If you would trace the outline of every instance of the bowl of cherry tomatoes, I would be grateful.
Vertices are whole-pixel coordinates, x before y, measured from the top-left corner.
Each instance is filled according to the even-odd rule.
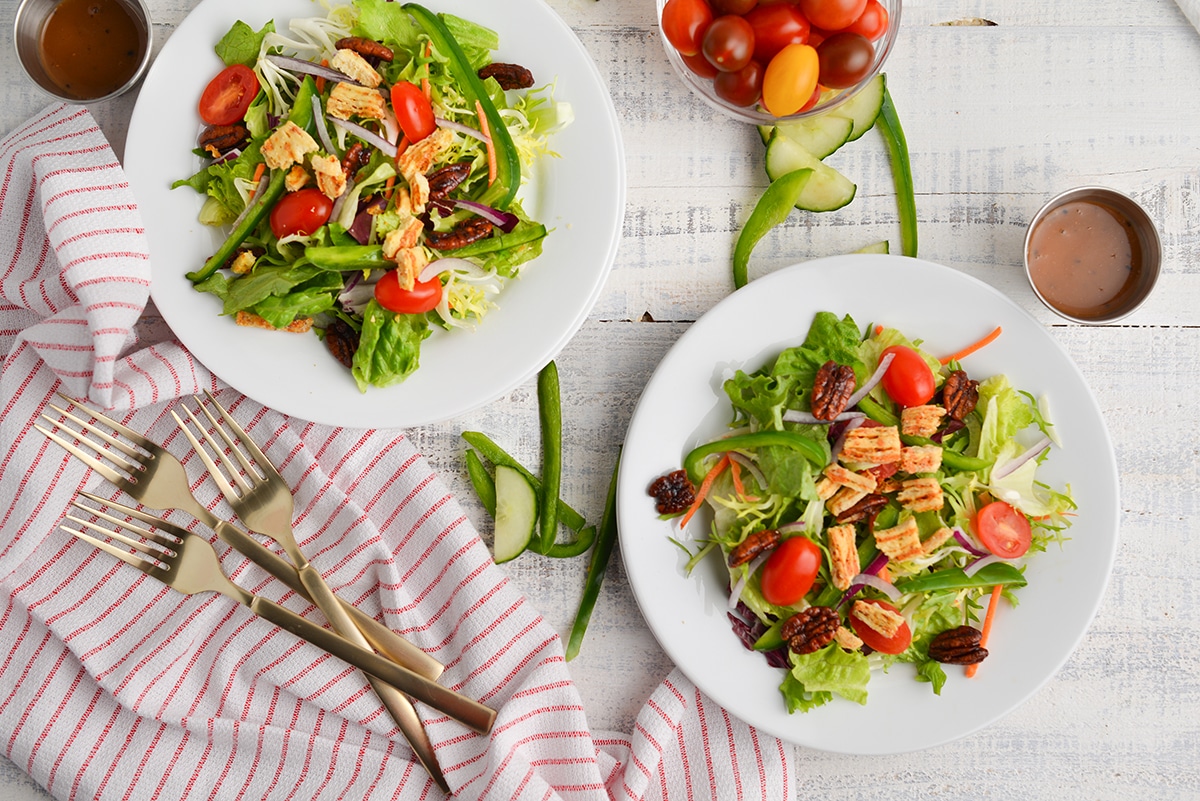
[[[668,58],[682,81],[711,106],[743,121],[764,124],[822,113],[848,100],[880,72],[896,38],[899,25],[901,0],[657,0],[661,34]]]

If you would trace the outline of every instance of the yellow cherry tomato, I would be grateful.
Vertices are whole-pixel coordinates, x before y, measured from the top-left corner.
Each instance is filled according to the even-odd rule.
[[[806,44],[793,43],[786,46],[773,57],[766,68],[763,83],[762,101],[767,110],[775,116],[787,116],[800,110],[811,97],[816,87],[819,73],[819,61],[816,49]]]

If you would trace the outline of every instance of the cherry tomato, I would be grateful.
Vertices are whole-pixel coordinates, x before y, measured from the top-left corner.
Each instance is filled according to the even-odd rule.
[[[762,65],[757,60],[751,60],[745,67],[735,72],[718,72],[714,80],[714,88],[717,95],[728,102],[741,107],[749,107],[757,103],[761,96],[764,72]]]
[[[935,389],[935,378],[929,366],[917,352],[903,345],[896,345],[885,349],[881,355],[894,354],[894,358],[882,379],[883,386],[888,395],[901,406],[908,407],[919,406],[928,402],[933,396]]]
[[[894,655],[903,653],[911,643],[912,635],[907,622],[903,623],[892,637],[886,637],[863,622],[852,611],[849,617],[849,621],[856,635],[870,648],[881,653]],[[872,604],[898,613],[897,608],[882,600],[864,599],[864,603]]]
[[[270,213],[269,222],[272,231],[278,239],[295,234],[307,235],[314,232],[328,221],[333,207],[333,201],[317,188],[311,187],[286,194],[275,206]]]
[[[715,15],[706,0],[668,0],[663,9],[661,24],[663,33],[675,49],[683,56],[694,56],[700,53],[702,39],[705,31],[713,21]]]
[[[198,107],[199,113],[204,122],[210,125],[229,125],[242,121],[247,110],[259,92],[258,78],[250,68],[240,64],[236,64],[225,68],[211,80],[202,93]]]
[[[888,12],[878,0],[869,0],[862,14],[850,25],[843,30],[848,32],[857,33],[874,42],[881,38],[887,30],[889,19]]]
[[[865,36],[856,33],[840,32],[825,39],[817,49],[820,67],[820,83],[825,86],[840,89],[853,86],[863,79],[871,70],[875,54],[874,48]]]
[[[753,10],[760,0],[711,0],[713,8],[716,14],[722,15],[727,14],[744,15]]]
[[[1027,552],[1031,543],[1031,526],[1026,516],[1004,501],[993,501],[979,510],[974,522],[975,531],[981,542],[991,553],[1006,559],[1018,558]]]
[[[754,58],[766,64],[781,50],[789,44],[804,44],[809,42],[810,24],[797,7],[786,3],[770,5],[760,5],[744,16],[753,29],[755,38]]]
[[[426,312],[435,308],[441,300],[443,289],[440,279],[436,276],[424,282],[415,282],[413,289],[407,291],[399,286],[398,270],[388,270],[376,283],[374,293],[375,298],[381,306],[393,312],[403,314],[417,314]]]
[[[789,44],[771,60],[766,69],[763,84],[763,104],[772,115],[785,116],[798,112],[810,99],[817,85],[819,69],[817,51],[807,44]]]
[[[761,583],[763,597],[770,603],[781,606],[789,606],[800,601],[812,587],[822,562],[822,555],[818,546],[805,536],[794,536],[782,542],[767,559],[762,570]]]
[[[709,62],[702,53],[698,53],[690,56],[681,54],[681,58],[689,69],[694,73],[701,77],[708,79],[713,79],[721,72]]]
[[[742,17],[734,15],[725,15],[714,20],[705,31],[701,45],[701,50],[710,63],[720,71],[735,72],[746,66],[752,58],[754,49],[754,32],[750,24]]]
[[[434,113],[430,102],[418,86],[406,81],[399,81],[391,88],[391,99],[394,112],[405,137],[412,143],[420,141],[436,130],[436,123]]]
[[[851,25],[864,11],[867,0],[799,0],[799,5],[801,10],[813,26],[817,27],[830,32],[839,31]]]

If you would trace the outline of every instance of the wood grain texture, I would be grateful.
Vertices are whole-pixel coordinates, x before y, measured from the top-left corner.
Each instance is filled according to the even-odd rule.
[[[985,731],[931,751],[869,760],[798,749],[797,798],[868,799],[1198,799],[1200,792],[1200,535],[1196,533],[1200,416],[1200,93],[1200,39],[1171,0],[1048,4],[1041,0],[913,0],[905,4],[901,36],[886,69],[912,154],[923,256],[982,279],[1031,312],[1070,353],[1096,394],[1113,439],[1121,477],[1121,540],[1114,573],[1095,621],[1071,659],[1030,701]],[[591,519],[598,519],[613,460],[638,397],[657,363],[688,325],[732,291],[729,256],[738,231],[767,183],[758,136],[752,127],[717,116],[677,81],[661,47],[652,0],[549,0],[591,53],[613,97],[623,129],[629,190],[621,248],[605,291],[585,325],[558,358],[564,407],[564,498]],[[1038,305],[1020,268],[1025,227],[1045,199],[1073,185],[1102,183],[1132,194],[1149,209],[1163,235],[1164,265],[1158,289],[1142,310],[1119,324],[1099,327],[1068,325]],[[628,732],[643,700],[672,667],[640,617],[618,558],[601,595],[582,653],[571,665],[594,728]],[[802,260],[847,252],[884,238],[898,251],[897,216],[886,149],[875,131],[829,159],[858,185],[857,198],[844,210],[824,215],[796,213],[761,241],[750,265],[752,278]],[[531,381],[508,396],[456,420],[406,432],[456,493],[486,540],[492,534],[464,473],[462,430],[483,430],[532,467],[539,453],[535,384]],[[504,568],[557,630],[566,634],[582,587],[585,560],[554,561],[527,554]],[[9,130],[47,102],[23,78],[11,50],[11,9],[0,10],[0,130]],[[150,0],[159,47],[196,0]],[[133,97],[92,108],[120,153]],[[44,797],[15,767],[0,768],[0,796],[19,800]],[[992,28],[938,25],[969,16],[996,21]],[[150,315],[144,331],[151,338],[170,334]]]

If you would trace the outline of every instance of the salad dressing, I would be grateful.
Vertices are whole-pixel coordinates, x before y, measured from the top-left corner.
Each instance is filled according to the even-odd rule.
[[[1142,268],[1142,255],[1136,230],[1128,218],[1108,205],[1091,201],[1078,200],[1066,203],[1048,214],[1036,224],[1030,236],[1028,259],[1030,279],[1047,304],[1071,316],[1082,318],[1104,317],[1123,306],[1139,285]]]
[[[80,100],[100,98],[115,92],[127,83],[136,72],[147,44],[146,36],[122,0],[62,0],[47,18],[39,39],[39,56],[47,77],[65,93]]]

